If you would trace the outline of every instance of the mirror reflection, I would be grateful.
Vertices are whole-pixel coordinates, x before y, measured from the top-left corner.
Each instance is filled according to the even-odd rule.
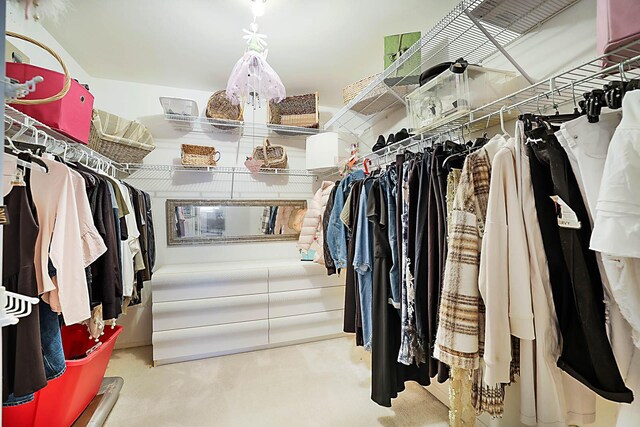
[[[298,240],[306,208],[306,201],[256,200],[167,200],[167,228],[169,245],[186,245],[222,242],[241,242],[275,240]]]

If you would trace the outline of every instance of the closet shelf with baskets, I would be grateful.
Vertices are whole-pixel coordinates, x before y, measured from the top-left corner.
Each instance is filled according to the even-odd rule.
[[[417,80],[421,73],[437,64],[463,57],[470,64],[481,64],[488,58],[499,52],[532,84],[534,82],[504,48],[519,38],[535,29],[579,0],[537,0],[525,2],[517,0],[463,0],[434,26],[423,34],[421,38],[380,74],[362,82],[363,88],[354,96],[326,123],[325,128],[344,128],[356,135],[361,135],[369,129],[390,110],[405,106],[404,96],[417,87]]]
[[[284,125],[261,123],[256,123],[244,121],[217,119],[200,116],[191,116],[180,114],[165,112],[164,116],[176,129],[186,131],[199,131],[209,133],[238,133],[245,137],[270,137],[274,138],[283,137],[304,137],[325,132],[324,129],[309,128],[303,127]]]
[[[81,162],[91,167],[100,167],[115,175],[116,171],[123,172],[125,168],[119,163],[114,161],[83,144],[81,144],[35,119],[17,110],[9,105],[5,104],[4,120],[5,126],[5,135],[17,142],[28,142],[32,146],[41,146],[43,151],[62,156],[69,160]]]
[[[399,150],[434,141],[440,138],[450,138],[465,137],[493,126],[497,126],[505,121],[515,119],[518,114],[536,112],[543,114],[555,114],[559,108],[569,105],[577,108],[585,93],[598,89],[602,89],[604,85],[617,81],[637,80],[640,86],[640,41],[636,41],[603,55],[501,98],[471,111],[468,115],[443,123],[437,127],[402,140],[360,158],[359,165],[366,159],[376,160],[395,153]]]

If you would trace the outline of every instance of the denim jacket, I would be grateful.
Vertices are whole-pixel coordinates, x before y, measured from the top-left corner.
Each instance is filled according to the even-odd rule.
[[[365,175],[362,170],[356,170],[342,179],[336,192],[333,207],[329,221],[326,238],[328,246],[337,269],[346,268],[347,264],[347,230],[340,217],[346,199],[350,190],[350,185],[353,181],[364,179]]]

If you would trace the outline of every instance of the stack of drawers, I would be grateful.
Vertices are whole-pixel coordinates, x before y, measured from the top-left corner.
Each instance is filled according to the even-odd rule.
[[[344,299],[344,283],[340,277],[327,275],[324,267],[309,262],[293,261],[289,262],[271,262],[250,265],[229,263],[197,265],[168,265],[160,268],[155,272],[152,284],[153,330],[153,358],[155,364],[163,364],[279,346],[341,336]]]

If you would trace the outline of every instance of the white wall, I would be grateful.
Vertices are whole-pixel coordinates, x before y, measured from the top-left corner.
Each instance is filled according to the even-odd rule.
[[[32,20],[25,20],[24,13],[24,7],[19,5],[15,2],[7,1],[7,20],[6,24],[7,30],[28,36],[44,44],[56,52],[64,61],[72,77],[83,83],[87,83],[91,84],[91,77],[57,41],[44,28],[41,24]],[[12,43],[30,57],[30,63],[34,65],[55,70],[62,72],[62,68],[58,63],[56,59],[43,49],[28,42],[14,38],[8,38]]]

